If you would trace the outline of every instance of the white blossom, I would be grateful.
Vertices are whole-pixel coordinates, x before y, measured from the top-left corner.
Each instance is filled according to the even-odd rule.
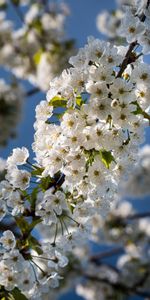
[[[29,153],[27,148],[23,147],[21,148],[19,148],[13,149],[13,152],[11,156],[10,155],[7,161],[7,165],[9,166],[9,165],[13,167],[14,164],[14,166],[17,165],[21,165],[25,164],[29,156]]]
[[[14,234],[13,235],[12,231],[8,230],[6,231],[4,231],[3,235],[0,239],[0,242],[6,250],[11,250],[15,248],[16,244],[16,242]]]

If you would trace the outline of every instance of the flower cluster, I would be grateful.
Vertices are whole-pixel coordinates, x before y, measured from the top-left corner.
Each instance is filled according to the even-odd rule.
[[[52,287],[54,288],[58,286],[58,280],[62,278],[57,275],[56,269],[65,267],[68,262],[67,258],[62,256],[58,251],[54,251],[52,247],[47,248],[47,245],[45,249],[45,253],[49,252],[49,255],[44,255],[44,265],[41,257],[39,261],[39,257],[33,254],[31,261],[28,260],[29,258],[23,256],[18,250],[18,246],[19,241],[16,241],[14,234],[10,230],[6,230],[0,240],[1,247],[0,252],[1,259],[0,266],[1,272],[0,279],[1,285],[5,286],[6,291],[12,291],[15,287],[19,288],[22,292],[30,298],[35,292],[38,292],[39,284],[41,285]],[[36,275],[36,282],[35,284],[35,273]],[[44,251],[44,245],[43,248]]]
[[[102,42],[98,40],[89,39],[89,44],[79,51],[78,55],[69,59],[73,67],[63,72],[61,76],[53,80],[50,84],[51,87],[47,95],[47,101],[43,101],[36,107],[35,140],[33,148],[36,153],[36,159],[42,170],[42,177],[54,177],[59,171],[64,178],[63,187],[70,195],[70,205],[74,208],[74,214],[80,214],[79,211],[91,206],[91,214],[94,204],[104,215],[111,204],[112,199],[117,191],[118,182],[122,176],[126,177],[136,161],[135,155],[138,145],[143,142],[145,120],[144,117],[144,111],[148,109],[149,105],[148,95],[149,91],[148,83],[149,71],[148,66],[140,59],[133,64],[133,69],[130,65],[119,77],[119,69],[118,65],[122,63],[126,48],[112,46],[108,43]],[[51,124],[52,109],[54,117],[59,117],[59,125]],[[61,116],[57,113],[57,106],[62,104],[65,108]],[[146,96],[142,97],[144,91],[148,91]],[[97,198],[97,205],[95,201]]]
[[[145,55],[150,53],[150,41],[149,37],[150,27],[149,23],[150,15],[150,11],[148,6],[147,1],[141,1],[137,0],[133,1],[119,1],[120,7],[118,10],[111,12],[105,11],[98,15],[97,20],[97,26],[100,31],[105,34],[109,37],[113,39],[120,37],[124,38],[128,43],[136,42],[138,47],[138,45],[142,46],[142,51]]]
[[[123,184],[123,193],[127,195],[127,194],[133,197],[142,197],[150,194],[150,146],[148,145],[146,146],[140,150],[139,155],[139,161],[131,177],[130,175],[129,178],[127,182]]]
[[[120,25],[120,23],[124,15],[123,11],[121,9],[117,9],[117,10],[110,12],[106,10],[105,10],[98,14],[97,19],[96,17],[96,22],[97,28],[100,32],[107,36],[111,39],[115,38],[117,37],[117,33],[118,25]]]
[[[0,29],[0,66],[7,71],[10,79],[5,84],[4,80],[0,80],[0,120],[1,124],[0,135],[0,146],[4,146],[8,143],[8,138],[16,136],[15,129],[19,119],[20,115],[22,100],[25,96],[27,97],[41,90],[44,91],[48,89],[50,79],[61,72],[66,65],[68,65],[68,59],[74,51],[74,41],[66,39],[64,29],[66,17],[69,12],[67,6],[63,3],[58,5],[47,3],[47,5],[43,2],[36,3],[32,1],[12,1],[11,4],[7,1],[3,0],[0,3]],[[19,85],[19,79],[27,79],[31,84],[37,87],[24,93]],[[18,18],[18,22],[22,23],[20,27],[12,22],[16,20],[16,18],[12,21],[8,19],[7,8],[9,13],[10,6]],[[22,9],[22,5],[25,5],[26,7]]]
[[[107,251],[102,251],[94,255],[86,254],[84,265],[84,267],[86,262],[86,272],[83,266],[81,273],[86,280],[84,283],[76,284],[76,292],[85,299],[89,300],[94,299],[98,300],[103,299],[110,299],[111,296],[114,300],[119,296],[124,297],[131,294],[135,294],[141,297],[149,296],[150,292],[149,285],[150,282],[149,263],[150,221],[150,215],[149,211],[144,213],[137,213],[130,203],[126,201],[121,201],[119,200],[117,204],[103,222],[97,214],[97,221],[95,218],[95,227],[98,231],[95,236],[97,240],[95,240],[98,245],[102,240],[107,246]],[[115,268],[110,259],[114,256],[116,256],[116,263]],[[142,188],[141,193],[142,195]]]
[[[16,11],[21,19],[22,25],[19,29],[13,29],[13,23],[7,20],[5,13],[1,12],[0,15],[0,23],[2,23],[0,31],[0,40],[1,44],[0,57],[0,63],[14,73],[18,78],[29,80],[33,85],[37,86],[44,91],[48,89],[50,79],[59,74],[67,64],[68,59],[73,51],[74,46],[74,42],[65,38],[64,25],[66,17],[67,9],[65,5],[47,5],[46,8],[44,3],[40,2],[41,3],[32,3],[27,7],[28,9],[25,15],[19,9],[19,3],[13,5],[16,7]],[[43,76],[45,79],[43,82]]]

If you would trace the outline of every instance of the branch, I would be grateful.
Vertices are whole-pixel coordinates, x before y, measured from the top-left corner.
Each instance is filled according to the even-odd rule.
[[[109,250],[107,250],[91,256],[89,259],[91,262],[96,262],[97,260],[101,260],[101,259],[117,255],[121,253],[122,251],[123,253],[123,247],[119,247]]]
[[[142,14],[141,19],[140,17],[141,22],[144,22],[146,18],[145,14]],[[150,4],[150,0],[148,0],[146,6],[146,8],[147,10]]]
[[[100,259],[106,258],[120,254],[124,251],[123,247],[119,246],[121,247],[112,248],[114,249],[107,250],[91,256],[89,259],[89,261],[93,262],[97,262],[97,260],[102,260]],[[130,215],[125,218],[121,218],[121,220],[124,219],[128,221],[131,220],[135,220],[137,219],[150,217],[150,211],[146,212],[138,213]]]
[[[36,87],[32,89],[27,92],[26,91],[26,96],[29,97],[35,94],[36,93],[40,92],[40,89],[37,87]]]
[[[137,41],[133,42],[132,42],[129,47],[129,48],[121,65],[120,64],[120,69],[118,73],[116,78],[117,78],[121,77],[124,71],[128,65],[128,64],[132,64],[131,63],[136,61],[139,57],[139,55],[137,56],[135,56],[133,52],[132,52],[135,46],[138,45]],[[146,18],[146,17],[144,14],[143,17],[142,15],[140,19],[142,23],[143,22],[144,22]],[[150,4],[150,0],[147,1],[146,9],[148,9],[148,8]]]
[[[148,9],[148,8],[150,4],[150,0],[147,1],[146,9]]]
[[[117,78],[121,77],[124,71],[128,65],[129,64],[135,61],[137,58],[134,54],[133,56],[133,52],[132,52],[136,45],[138,45],[137,41],[133,42],[130,45],[128,50],[122,63],[120,66],[120,69],[118,73],[116,78]]]
[[[144,212],[131,215],[127,216],[127,220],[133,220],[141,218],[145,218],[150,217],[150,211],[146,212]]]

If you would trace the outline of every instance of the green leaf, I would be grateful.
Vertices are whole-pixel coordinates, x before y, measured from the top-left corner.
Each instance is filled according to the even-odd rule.
[[[35,169],[31,172],[32,176],[37,176],[41,175],[44,169],[42,168],[36,167],[36,169]]]
[[[33,229],[37,224],[41,222],[41,221],[40,217],[38,217],[34,216],[33,220],[30,224],[26,221],[24,217],[15,217],[16,222],[21,231],[24,236],[28,236]]]
[[[37,198],[37,194],[39,190],[39,187],[35,187],[37,188],[34,188],[31,194],[30,202],[31,204],[31,210],[34,211],[35,210],[35,206]]]
[[[42,221],[40,217],[34,217],[34,219],[29,226],[29,232],[31,232],[36,225],[40,223],[42,222],[40,221]]]
[[[43,191],[45,191],[50,188],[52,183],[53,183],[54,180],[49,176],[42,178],[41,179],[40,187],[41,187]]]
[[[65,111],[61,113],[53,113],[53,116],[57,118],[59,121],[65,113]]]
[[[111,155],[111,151],[101,150],[100,151],[101,160],[107,169],[109,169],[112,162],[115,162],[115,160],[112,154]]]
[[[68,207],[71,213],[72,215],[75,207],[71,204],[67,202]]]
[[[13,296],[10,292],[7,297],[4,299],[11,300],[15,300],[14,296]]]
[[[32,236],[31,235],[28,239],[29,246],[34,250],[40,255],[43,254],[43,250],[42,252],[41,246],[37,239],[34,237]]]
[[[77,95],[76,100],[76,102],[77,106],[81,107],[81,106],[84,102],[81,95]]]
[[[86,171],[88,171],[89,165],[90,167],[93,163],[96,155],[100,153],[94,149],[90,149],[92,150],[84,150],[84,153],[87,158],[86,165]]]
[[[16,288],[12,291],[11,292],[11,293],[13,297],[13,299],[18,300],[27,300],[27,297],[26,299],[25,295],[22,294],[18,288]]]
[[[22,190],[21,193],[22,191],[23,200],[27,199],[30,203],[30,195],[26,192],[28,191]]]
[[[92,154],[90,154],[86,163],[86,171],[88,171],[89,166],[91,166],[94,161],[95,156]]]
[[[0,299],[3,300],[27,300],[27,298],[22,294],[18,288],[14,288],[11,292],[9,292],[6,290],[5,290],[4,286],[0,286]]]
[[[135,115],[137,115],[142,114],[143,116],[143,111],[137,101],[132,102],[130,103],[136,106],[136,107],[135,111],[131,112]]]
[[[16,222],[19,228],[23,234],[26,234],[29,230],[29,225],[27,221],[22,217],[15,217]]]
[[[36,29],[41,35],[43,30],[42,24],[39,18],[36,19],[35,18],[29,26],[31,26],[29,27]]]
[[[67,100],[66,99],[61,97],[62,96],[56,96],[54,97],[50,100],[49,105],[55,107],[53,108],[62,107],[66,108],[67,102]]]
[[[34,54],[33,58],[33,62],[34,60],[35,65],[38,65],[40,62],[41,57],[43,53],[43,51],[44,50],[40,49]]]
[[[134,101],[130,103],[136,105],[136,110],[132,112],[132,114],[137,115],[143,115],[143,117],[149,121],[149,126],[150,124],[150,116],[147,112],[142,109],[137,101]]]

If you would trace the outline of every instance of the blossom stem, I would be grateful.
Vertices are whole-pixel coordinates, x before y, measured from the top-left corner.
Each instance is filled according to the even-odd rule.
[[[54,240],[52,244],[55,245],[56,240],[58,231],[58,223],[56,223],[56,228],[54,238]]]
[[[37,264],[32,260],[31,261],[44,275],[45,273],[45,271]]]
[[[32,268],[35,279],[38,284],[40,282],[38,281],[35,269],[32,263],[29,261]]]
[[[80,223],[76,221],[76,220],[69,216],[64,214],[63,216],[64,216],[70,219],[74,222],[79,226],[80,226]]]
[[[61,226],[62,235],[64,235],[64,231],[62,221],[60,218],[58,218]]]
[[[66,224],[64,220],[62,218],[62,223],[63,223],[68,235],[69,235],[69,232]]]

